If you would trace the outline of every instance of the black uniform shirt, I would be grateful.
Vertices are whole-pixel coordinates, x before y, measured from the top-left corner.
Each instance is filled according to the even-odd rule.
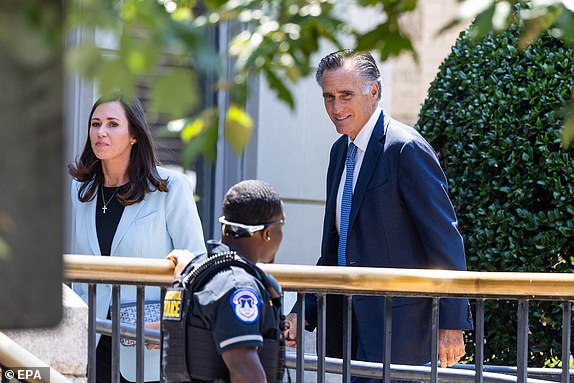
[[[214,343],[219,353],[234,348],[244,346],[250,346],[263,347],[263,336],[267,327],[277,328],[273,310],[270,306],[270,301],[262,301],[268,296],[260,282],[244,270],[237,267],[232,267],[215,275],[201,290],[194,293],[191,313],[188,318],[189,323],[195,326],[204,328],[211,331]]]

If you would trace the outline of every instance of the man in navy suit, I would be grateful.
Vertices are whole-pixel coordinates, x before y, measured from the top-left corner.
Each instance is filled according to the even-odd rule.
[[[342,51],[330,54],[321,60],[315,77],[322,89],[326,111],[341,136],[332,147],[327,176],[327,193],[321,256],[316,264],[337,266],[466,270],[463,241],[457,227],[457,218],[448,196],[446,179],[432,148],[416,130],[390,118],[378,106],[381,96],[382,85],[379,69],[370,53]],[[391,362],[401,364],[423,364],[431,361],[431,299],[395,297],[393,301],[393,314],[391,344]],[[382,362],[384,297],[354,296],[353,301],[353,359]],[[439,359],[442,367],[451,366],[464,355],[463,330],[472,329],[472,320],[467,299],[441,299],[439,315]],[[337,296],[327,296],[327,356],[342,357],[342,298]],[[315,296],[306,295],[306,328],[311,331],[315,328],[317,317]],[[286,345],[294,346],[296,341],[297,313],[290,313],[286,321]]]

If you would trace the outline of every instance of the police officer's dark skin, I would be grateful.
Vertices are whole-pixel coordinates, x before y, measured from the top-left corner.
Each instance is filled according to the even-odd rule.
[[[240,255],[254,263],[273,263],[283,236],[282,231],[282,225],[270,225],[263,229],[254,233],[251,237],[237,238],[229,235],[222,238],[221,242],[226,245],[232,250],[237,251]],[[230,383],[267,383],[266,376],[258,355],[256,347],[238,347],[230,350],[224,351],[221,355],[230,373]],[[176,264],[175,271],[175,275],[179,275],[184,270],[186,265],[192,260],[193,255],[187,251],[175,250],[167,256]],[[284,219],[284,214],[273,217],[272,221]]]

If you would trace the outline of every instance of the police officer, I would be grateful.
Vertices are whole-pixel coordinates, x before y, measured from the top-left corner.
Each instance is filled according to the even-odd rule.
[[[262,181],[248,180],[239,183],[230,188],[223,200],[223,216],[219,219],[222,224],[222,242],[208,241],[208,255],[194,258],[190,252],[180,250],[172,252],[168,257],[176,262],[176,273],[180,273],[179,279],[190,293],[188,304],[182,303],[186,326],[186,344],[177,346],[179,336],[168,327],[174,324],[165,308],[163,319],[164,347],[163,360],[164,374],[167,381],[187,380],[176,374],[170,375],[176,362],[170,362],[169,356],[177,357],[177,347],[185,348],[187,371],[192,382],[213,381],[247,382],[251,383],[280,381],[283,374],[284,347],[280,306],[280,287],[272,277],[264,273],[253,264],[260,262],[272,263],[282,238],[282,228],[285,219],[282,202],[272,186]],[[218,266],[224,261],[213,261],[218,257],[222,258],[235,259],[235,265],[226,267]],[[166,302],[170,301],[171,292],[166,293]],[[205,278],[203,269],[212,274]],[[171,307],[165,302],[164,307]]]

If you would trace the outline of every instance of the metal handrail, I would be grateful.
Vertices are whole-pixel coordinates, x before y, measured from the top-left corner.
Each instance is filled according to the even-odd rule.
[[[285,290],[298,292],[297,305],[298,313],[304,313],[304,297],[306,293],[317,294],[320,324],[318,328],[319,358],[317,363],[318,381],[323,382],[326,365],[324,344],[325,330],[325,294],[339,294],[345,297],[343,310],[347,315],[343,325],[345,350],[341,367],[344,382],[350,381],[351,375],[373,374],[380,367],[370,363],[350,360],[351,305],[352,295],[377,295],[386,297],[385,330],[390,332],[392,313],[391,300],[393,296],[415,296],[432,298],[433,342],[431,348],[431,366],[415,366],[416,370],[402,371],[388,362],[383,363],[382,372],[385,382],[401,374],[430,377],[432,383],[438,382],[439,370],[437,366],[439,309],[439,300],[448,297],[468,297],[476,299],[476,351],[479,361],[474,371],[477,382],[495,382],[514,381],[526,383],[537,381],[529,376],[527,362],[528,344],[528,301],[532,299],[544,299],[562,301],[563,318],[562,353],[567,358],[569,354],[571,330],[570,321],[571,305],[574,300],[574,274],[556,273],[478,272],[429,269],[409,269],[387,268],[310,266],[277,264],[260,264],[261,269],[275,277]],[[72,282],[89,282],[92,301],[96,283],[114,284],[114,305],[119,305],[119,285],[128,284],[138,285],[138,302],[143,299],[143,285],[169,286],[172,282],[175,265],[171,260],[121,257],[100,257],[76,255],[64,255],[65,277]],[[506,377],[499,374],[485,371],[483,363],[484,315],[484,299],[512,298],[518,301],[517,317],[519,330],[517,347],[519,353],[515,377]],[[466,382],[473,374],[466,371],[445,370],[440,372],[441,380],[449,382],[457,376]],[[297,348],[297,381],[303,381],[303,372],[307,364],[302,349]],[[572,375],[566,364],[562,369],[562,381],[570,383]],[[304,331],[299,326],[297,337],[304,344]],[[390,355],[390,343],[385,341],[385,354]],[[115,318],[116,323],[115,334],[120,333],[119,318]],[[143,315],[139,326],[143,327]],[[92,328],[96,327],[95,318]]]
[[[393,379],[424,381],[428,378],[431,366],[417,366],[409,365],[391,364],[391,375]],[[464,365],[457,364],[449,368],[439,368],[439,374],[443,383],[475,383],[475,372],[470,370]],[[366,362],[352,360],[351,365],[352,375],[377,379],[382,379],[383,375],[383,363]],[[510,370],[506,371],[500,370],[489,371],[487,367],[483,373],[484,383],[495,382],[500,383],[504,382],[515,383],[517,379]],[[329,373],[341,374],[343,369],[343,360],[337,358],[325,357],[325,371]],[[305,371],[318,371],[318,356],[313,354],[304,354],[304,363]],[[296,368],[296,353],[291,351],[286,351],[286,368]],[[550,380],[528,377],[527,383],[555,383],[555,380]],[[529,376],[536,371],[540,369],[529,369]],[[552,376],[544,376],[544,378],[552,378]]]
[[[348,293],[432,296],[439,294],[457,295],[468,297],[504,297],[538,299],[551,298],[563,300],[574,300],[574,274],[564,273],[483,272],[446,270],[351,267],[317,266],[278,264],[258,264],[264,271],[273,275],[285,290],[307,292]],[[74,281],[110,283],[168,285],[173,281],[174,264],[171,260],[123,257],[101,257],[64,254],[65,277]]]
[[[101,319],[96,319],[96,332],[105,335],[112,336],[113,331],[112,326],[113,325],[111,320]],[[150,329],[152,328],[147,328],[143,330],[145,342],[152,344],[159,345],[161,341],[161,334],[160,330]],[[120,335],[127,339],[133,340],[137,340],[137,327],[129,324],[121,323],[120,326]]]
[[[438,368],[443,383],[471,383],[475,382],[474,365],[468,364],[456,364],[450,368]],[[430,366],[418,366],[391,364],[391,374],[395,379],[423,380],[429,376]],[[495,366],[485,365],[483,369],[484,373],[484,383],[495,382],[516,382],[516,367],[508,366]],[[356,361],[351,361],[351,370],[353,375],[370,378],[381,378],[383,373],[383,364],[379,363]],[[528,368],[528,383],[554,383],[560,376],[561,370],[546,368]],[[337,358],[325,357],[326,372],[330,373],[341,374],[343,361]],[[144,340],[151,344],[160,345],[161,331],[152,329],[144,329]],[[101,334],[112,336],[112,322],[108,320],[96,320],[96,331]],[[317,371],[318,356],[314,354],[304,354],[305,364],[305,371]],[[121,336],[132,340],[136,340],[136,326],[121,324],[120,329]],[[286,368],[296,368],[296,353],[292,351],[286,351]]]
[[[455,364],[450,369],[438,368],[443,383],[474,383],[474,364]],[[516,382],[517,368],[512,366],[483,365],[484,382]],[[430,366],[418,366],[391,364],[391,373],[395,379],[422,380],[428,377]],[[356,361],[351,361],[351,369],[353,375],[371,378],[381,378],[383,371],[383,364],[379,363]],[[528,368],[528,383],[555,382],[560,378],[561,370],[550,368]],[[326,372],[341,374],[343,361],[337,358],[325,357]],[[145,328],[144,333],[145,343],[160,345],[161,335],[159,330]],[[96,331],[101,334],[112,336],[112,321],[96,319]],[[136,326],[121,323],[120,328],[120,335],[128,339],[137,340]],[[318,356],[314,354],[305,354],[305,371],[317,371]],[[286,351],[286,368],[296,368],[296,354],[292,351]],[[574,376],[574,369],[570,373]]]
[[[70,381],[57,371],[41,360],[33,354],[21,346],[6,335],[0,331],[0,365],[10,369],[23,369],[27,368],[31,369],[36,368],[49,368],[50,373],[50,377],[41,377],[41,382],[62,383],[70,383]]]

